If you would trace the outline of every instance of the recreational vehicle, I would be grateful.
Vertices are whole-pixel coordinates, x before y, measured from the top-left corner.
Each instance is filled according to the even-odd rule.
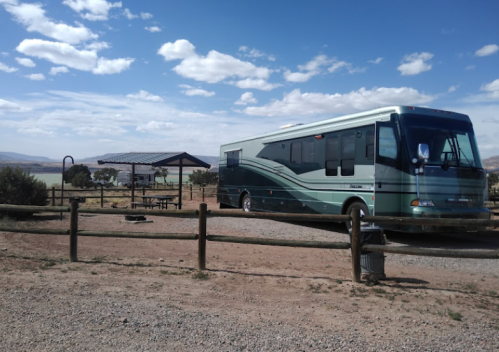
[[[154,185],[155,179],[155,170],[135,170],[135,187],[150,187]],[[132,183],[132,173],[129,171],[119,171],[117,178],[118,186],[131,187]]]
[[[222,208],[231,207],[252,211],[329,214],[350,214],[354,208],[359,208],[364,215],[442,218],[489,219],[491,214],[484,206],[486,194],[486,174],[482,165],[470,118],[464,114],[427,108],[404,106],[394,106],[367,111],[307,124],[291,126],[274,132],[222,144],[220,151],[219,185],[217,198]],[[398,227],[392,229],[407,231],[441,231],[435,227],[426,226],[422,227]]]

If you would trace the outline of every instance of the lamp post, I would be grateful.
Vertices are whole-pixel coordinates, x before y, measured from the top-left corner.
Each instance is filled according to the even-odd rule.
[[[74,166],[74,160],[72,156],[71,156],[68,155],[63,158],[62,176],[61,193],[61,200],[60,205],[63,206],[64,192],[64,178],[65,162],[66,158],[71,158],[72,163]],[[62,211],[60,214],[60,220],[62,220]]]

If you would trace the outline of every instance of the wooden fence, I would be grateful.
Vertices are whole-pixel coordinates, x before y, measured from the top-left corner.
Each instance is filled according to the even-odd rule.
[[[100,199],[100,205],[103,209],[105,199],[126,198],[131,199],[131,190],[128,188],[122,188],[114,187],[106,188],[101,185],[94,189],[64,189],[64,194],[63,199],[68,201],[78,195],[84,195],[85,198],[92,199]],[[191,200],[199,197],[202,202],[205,202],[205,198],[216,196],[217,187],[215,186],[208,187],[194,186],[190,184],[188,185],[183,185],[183,193]],[[135,189],[136,195],[139,194],[145,195],[150,194],[158,194],[174,192],[178,195],[179,193],[179,185],[171,183],[162,187],[146,188],[144,187]],[[57,189],[53,187],[49,190],[52,207],[58,204],[61,204],[61,189]],[[130,194],[118,195],[114,193],[128,193]],[[198,197],[194,197],[196,194]]]
[[[69,235],[70,241],[69,257],[72,263],[77,261],[78,236],[139,238],[156,239],[198,240],[198,270],[206,270],[206,247],[207,241],[220,242],[313,248],[320,248],[350,250],[352,258],[352,278],[355,283],[361,282],[361,256],[363,251],[439,257],[489,259],[499,259],[499,250],[439,249],[431,249],[407,246],[401,247],[361,243],[361,219],[359,211],[353,212],[352,216],[344,215],[326,215],[275,213],[237,212],[233,211],[207,210],[207,205],[201,202],[199,210],[147,210],[102,208],[79,208],[78,201],[73,200],[70,207],[58,206],[20,206],[0,204],[0,211],[4,211],[36,213],[41,212],[70,213],[70,228],[66,230],[20,228],[0,226],[0,231],[28,233],[32,234]],[[352,231],[351,242],[326,242],[260,238],[213,235],[207,235],[207,228],[206,221],[207,217],[233,217],[293,221],[352,222]],[[78,217],[79,213],[102,214],[147,215],[168,217],[199,218],[199,223],[197,233],[154,233],[132,232],[88,231],[78,229]],[[499,227],[499,220],[438,219],[365,216],[362,221],[367,222],[414,225],[453,226]]]

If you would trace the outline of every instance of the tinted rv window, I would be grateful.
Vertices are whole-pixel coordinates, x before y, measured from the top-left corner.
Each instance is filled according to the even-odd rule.
[[[296,164],[297,164],[301,163],[302,159],[302,146],[301,142],[296,142],[291,144],[291,152],[290,159],[291,163]]]
[[[355,135],[352,131],[341,135],[341,176],[354,176],[355,152]]]
[[[390,127],[381,126],[379,132],[379,156],[388,158],[392,159],[396,159],[398,154],[397,149],[397,143],[395,135],[394,130]]]
[[[338,136],[331,136],[326,139],[326,176],[338,176],[337,170],[338,164]]]
[[[366,133],[366,156],[365,154],[366,159],[371,160],[375,159],[374,158],[374,130],[368,130]]]
[[[240,154],[241,151],[239,150],[235,151],[232,151],[227,153],[227,167],[232,168],[230,167],[235,167],[239,166]]]

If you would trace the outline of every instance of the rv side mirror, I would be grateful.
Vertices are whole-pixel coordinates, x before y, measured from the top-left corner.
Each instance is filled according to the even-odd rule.
[[[429,148],[428,144],[422,143],[421,142],[418,146],[418,159],[427,161],[429,158]]]

